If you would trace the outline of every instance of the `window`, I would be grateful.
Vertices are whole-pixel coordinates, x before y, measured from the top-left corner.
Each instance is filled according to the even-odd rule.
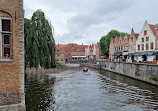
[[[144,44],[142,44],[142,50],[144,50]]]
[[[146,50],[148,50],[148,46],[149,47],[147,42],[146,45]]]
[[[10,20],[4,19],[2,19],[2,31],[6,31],[10,32],[11,31],[10,28]]]
[[[138,50],[140,50],[140,45],[138,45]]]
[[[58,55],[57,53],[57,57],[60,57],[59,53]]]
[[[73,52],[73,46],[71,49],[71,52]]]
[[[147,35],[147,30],[144,31],[144,36]]]
[[[56,51],[59,52],[59,50]]]
[[[9,59],[11,56],[11,23],[10,19],[1,19],[1,33],[0,38],[1,40],[0,41],[2,41],[1,45],[0,43],[0,48],[2,49],[2,53],[0,53],[0,58],[1,56],[0,60],[1,58],[4,59]]]
[[[121,41],[120,39],[120,43],[121,45]]]
[[[144,38],[142,38],[142,42],[144,42]]]
[[[61,61],[63,61],[63,58],[61,58]]]
[[[59,61],[59,59],[56,60]]]
[[[131,42],[133,42],[133,38],[131,38]]]
[[[146,37],[146,42],[150,41],[149,40],[149,37]]]
[[[126,46],[126,52],[128,50],[128,46]]]
[[[11,50],[10,46],[11,48],[10,41],[10,35],[8,34],[2,34],[3,36],[3,40],[2,38],[3,42],[2,49],[3,50],[2,55],[3,53],[3,58],[9,58],[11,55]]]
[[[153,49],[153,41],[151,44],[151,49]]]

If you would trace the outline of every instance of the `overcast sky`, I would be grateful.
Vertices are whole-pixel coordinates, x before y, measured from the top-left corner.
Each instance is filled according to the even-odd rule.
[[[158,22],[158,0],[24,0],[24,1],[25,18],[29,18],[30,19],[33,13],[34,12],[39,9],[43,10],[47,17],[51,22],[54,28],[55,32],[55,37],[56,44],[60,43],[61,44],[71,43],[86,44],[97,43],[103,35],[106,35],[110,30],[114,29],[119,31],[124,32],[130,33],[132,28],[134,28],[135,33],[140,33],[140,32],[145,21],[147,19],[149,24],[157,24]]]

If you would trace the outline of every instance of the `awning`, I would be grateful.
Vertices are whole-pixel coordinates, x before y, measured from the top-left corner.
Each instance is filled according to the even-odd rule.
[[[158,52],[155,52],[151,55],[158,55]]]
[[[123,52],[122,55],[125,56],[123,55],[128,55],[128,52]]]
[[[86,58],[86,56],[72,56],[72,58]]]
[[[133,55],[153,55],[154,52],[138,52]]]
[[[122,54],[122,52],[117,52],[119,53],[114,53],[113,56],[121,56]]]

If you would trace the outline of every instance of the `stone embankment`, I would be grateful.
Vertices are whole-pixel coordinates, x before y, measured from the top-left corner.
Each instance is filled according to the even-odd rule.
[[[89,67],[98,68],[113,72],[126,76],[139,80],[150,83],[156,85],[158,85],[158,65],[154,64],[138,63],[127,63],[117,62],[101,61],[103,62],[87,63],[82,63],[81,62],[82,66]]]

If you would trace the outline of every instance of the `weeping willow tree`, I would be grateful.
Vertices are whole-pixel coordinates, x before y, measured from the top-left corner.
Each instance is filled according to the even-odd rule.
[[[26,66],[31,68],[33,67],[37,68],[40,66],[44,68],[53,68],[56,66],[55,55],[55,41],[53,37],[52,27],[50,23],[45,17],[45,15],[43,11],[39,10],[37,10],[33,15],[31,19],[32,20],[26,19],[24,19],[24,24],[25,48],[25,64]]]

